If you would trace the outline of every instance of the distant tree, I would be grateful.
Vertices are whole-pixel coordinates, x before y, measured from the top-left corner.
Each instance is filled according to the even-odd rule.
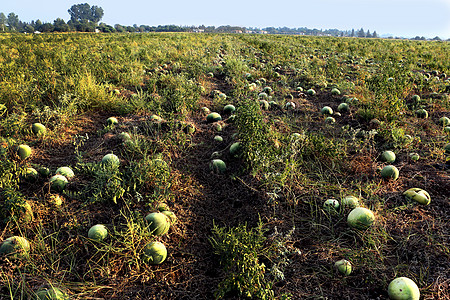
[[[35,31],[40,31],[40,27],[42,26],[42,20],[41,22],[38,18],[38,21],[37,19],[34,25]]]
[[[97,6],[92,6],[92,7],[87,3],[83,3],[85,4],[77,4],[72,6],[68,11],[72,21],[76,23],[77,22],[89,21],[95,23],[95,24],[99,22],[103,16],[104,12],[102,8]]]
[[[372,36],[369,30],[368,30],[366,34],[367,39],[368,38],[371,38]]]
[[[7,19],[4,13],[2,13],[4,12],[0,13],[0,27],[2,31],[3,32],[4,32],[6,28],[5,29],[6,22],[7,24]]]
[[[358,31],[357,35],[358,37],[363,38],[365,37],[365,33],[363,28],[362,28]]]
[[[34,26],[33,26],[30,24],[25,24],[23,27],[24,31],[28,33],[33,33],[35,31]]]
[[[123,26],[119,24],[115,24],[114,27],[117,32],[125,32],[126,30]]]
[[[378,35],[375,30],[372,35],[373,38],[378,38]]]
[[[53,25],[54,27],[54,31],[59,32],[66,32],[70,31],[70,27],[69,26],[63,19],[59,18],[58,18],[54,21]]]
[[[438,36],[435,37],[431,40],[437,41],[441,41],[441,38]]]
[[[97,28],[98,29],[102,32],[107,33],[111,33],[116,32],[116,29],[113,27],[102,22],[102,23],[99,24]]]
[[[350,36],[352,37],[355,37],[355,31],[353,28]]]
[[[19,29],[19,22],[20,22],[19,18],[16,14],[12,13],[10,13],[9,15],[8,13],[7,21],[6,21],[8,26],[11,31],[15,31]]]
[[[54,27],[53,24],[52,24],[48,22],[45,23],[44,23],[40,26],[39,31],[42,32],[52,32],[54,31]]]

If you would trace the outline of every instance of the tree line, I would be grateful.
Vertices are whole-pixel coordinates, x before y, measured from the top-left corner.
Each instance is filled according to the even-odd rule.
[[[195,26],[159,25],[160,26],[137,25],[129,26],[117,24],[113,26],[100,22],[104,14],[103,8],[96,6],[91,6],[87,3],[73,5],[68,11],[71,19],[66,22],[63,18],[58,18],[52,22],[43,22],[39,20],[28,22],[24,22],[19,19],[19,16],[12,12],[6,16],[2,11],[0,14],[0,32],[21,32],[25,33],[44,32],[97,32],[112,33],[117,32],[121,33],[126,32],[194,32],[217,33],[242,33],[277,34],[307,35],[318,36],[352,37],[367,38],[378,38],[379,36],[376,31],[371,32],[362,28],[358,30],[318,29],[310,29],[305,27],[297,28],[280,27],[276,28],[272,27],[262,28],[249,28],[229,25],[216,27],[203,25]],[[417,36],[415,40],[423,40],[426,38]],[[441,40],[438,36],[432,40]]]
[[[195,32],[218,33],[256,33],[279,34],[297,34],[299,35],[330,36],[362,37],[373,38],[379,37],[375,30],[372,34],[369,30],[366,32],[362,29],[359,31],[343,31],[336,29],[321,30],[305,28],[294,28],[282,27],[276,28],[272,27],[262,28],[249,28],[229,25],[216,27],[203,25],[194,26],[161,25],[157,26],[139,25],[128,26],[117,24],[113,26],[100,22],[104,13],[102,8],[85,3],[72,6],[68,11],[71,17],[69,21],[65,22],[62,18],[58,18],[51,23],[38,20],[29,22],[24,22],[19,19],[19,16],[14,13],[10,13],[6,16],[3,12],[0,15],[0,32],[23,32],[27,33],[40,32],[70,32],[74,31],[83,32],[93,32],[98,31],[107,33],[122,32]]]

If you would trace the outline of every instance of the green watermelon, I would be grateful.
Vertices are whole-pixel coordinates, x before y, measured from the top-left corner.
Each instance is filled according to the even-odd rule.
[[[159,236],[163,235],[167,233],[170,227],[170,221],[168,217],[164,214],[160,212],[155,212],[148,214],[145,218],[145,219],[149,224],[149,231],[153,234]]]
[[[349,226],[354,228],[361,229],[365,229],[369,227],[374,223],[375,219],[375,217],[372,211],[366,208],[360,207],[355,207],[349,214],[347,218],[347,222]]]
[[[13,236],[6,239],[1,243],[0,248],[0,255],[5,255],[9,256],[13,258],[22,258],[27,257],[30,250],[30,245],[27,239],[23,237],[17,236]]]
[[[420,291],[415,282],[410,279],[406,277],[398,277],[391,281],[388,287],[388,294],[390,299],[397,300],[420,300]]]
[[[352,266],[350,262],[348,260],[342,259],[343,260],[336,261],[334,265],[337,270],[342,274],[346,276],[350,275],[352,271]]]
[[[344,207],[355,208],[359,206],[359,199],[357,197],[353,196],[345,196],[341,201],[341,205]]]
[[[117,125],[118,123],[118,122],[117,118],[113,117],[109,117],[107,120],[107,125]]]
[[[323,207],[325,211],[327,211],[331,212],[332,211],[337,211],[339,208],[339,201],[335,199],[328,199],[324,202]]]
[[[226,105],[223,109],[224,113],[229,114],[231,114],[235,112],[236,110],[235,106],[231,104]]]
[[[220,114],[215,112],[211,112],[213,113],[208,114],[206,118],[207,122],[210,123],[217,122],[222,120],[222,118]]]
[[[240,142],[236,142],[234,143],[230,146],[230,147],[229,151],[232,156],[236,156],[239,155],[239,154],[241,150],[241,144]]]
[[[98,224],[91,227],[88,232],[88,237],[99,242],[103,240],[107,237],[108,233],[108,232],[107,228],[103,225],[102,224]]]
[[[422,189],[418,188],[411,188],[406,191],[403,194],[407,199],[416,201],[417,202],[420,204],[424,205],[428,205],[431,201],[431,198],[428,192]]]
[[[27,159],[26,158],[30,157],[32,153],[32,149],[27,145],[21,144],[23,145],[19,145],[17,153],[19,157],[23,160]]]
[[[155,241],[145,246],[144,251],[143,259],[145,263],[152,264],[160,264],[166,260],[167,256],[167,250],[165,246],[161,242]]]
[[[212,171],[217,174],[221,174],[225,173],[226,169],[226,165],[224,161],[220,159],[213,159],[210,163],[210,165],[209,166]]]
[[[69,167],[61,167],[56,170],[56,174],[62,175],[68,179],[70,179],[74,177],[74,173],[72,169]]]
[[[65,176],[59,174],[52,176],[49,181],[51,188],[52,189],[58,192],[62,192],[67,184],[68,182],[67,178]]]
[[[36,299],[39,300],[68,300],[69,296],[64,292],[60,289],[56,287],[51,287],[47,289],[41,289],[36,292]]]
[[[46,133],[46,128],[43,124],[39,123],[34,123],[31,128],[33,133],[38,136],[44,136]]]
[[[114,154],[110,153],[111,154],[107,154],[101,159],[102,164],[118,167],[120,165],[120,161],[118,157]]]
[[[392,165],[387,165],[389,166],[385,166],[381,171],[381,175],[384,179],[388,179],[397,180],[399,176],[399,171],[396,167]]]
[[[348,104],[344,102],[345,103],[340,103],[337,109],[338,109],[339,112],[347,112],[351,109],[350,108]]]
[[[384,151],[381,155],[381,160],[384,162],[393,163],[395,161],[396,157],[395,153],[393,151],[389,151],[388,149],[388,151]]]

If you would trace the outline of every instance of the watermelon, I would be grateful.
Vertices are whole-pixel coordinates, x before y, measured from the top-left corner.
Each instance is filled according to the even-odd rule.
[[[89,238],[99,242],[103,240],[107,237],[108,233],[107,229],[104,225],[100,224],[98,224],[91,227],[88,232],[88,236]]]
[[[210,123],[217,122],[222,120],[222,118],[220,114],[215,112],[211,112],[213,113],[208,114],[206,118],[207,122]]]
[[[70,179],[74,177],[74,173],[72,169],[69,167],[61,167],[56,170],[56,174],[62,175],[68,179]]]
[[[24,175],[25,180],[29,181],[30,182],[36,181],[36,180],[38,176],[38,171],[35,169],[31,167],[27,167],[25,171],[25,177]]]
[[[166,260],[167,256],[167,250],[165,246],[161,242],[155,241],[154,241],[145,246],[144,251],[143,259],[145,263],[152,264],[160,264]]]
[[[47,289],[39,289],[36,293],[36,299],[39,300],[64,300],[69,299],[68,295],[60,289],[56,287],[51,287]]]
[[[120,165],[120,161],[118,157],[114,154],[110,153],[111,154],[107,154],[102,158],[101,163],[107,165],[113,166],[115,167]]]
[[[349,226],[354,228],[361,229],[365,229],[369,227],[374,223],[375,219],[375,217],[372,211],[366,208],[360,207],[355,207],[349,214],[347,218],[347,222]]]
[[[285,108],[288,110],[292,110],[295,109],[296,105],[294,102],[288,102],[285,104]]]
[[[336,122],[335,118],[334,118],[330,116],[326,118],[325,119],[325,123],[330,124],[334,124]]]
[[[357,197],[353,196],[345,196],[341,201],[341,205],[344,207],[354,208],[359,206],[359,199]]]
[[[352,270],[352,266],[350,262],[348,260],[342,259],[343,260],[336,261],[334,265],[334,266],[341,274],[346,275],[346,276],[351,274]]]
[[[399,176],[399,171],[395,166],[391,165],[386,165],[381,171],[381,175],[384,179],[388,179],[397,180]]]
[[[263,92],[262,92],[258,94],[258,99],[263,100],[268,100],[269,97],[267,93]]]
[[[163,235],[167,233],[170,227],[170,221],[168,217],[164,214],[160,212],[155,212],[148,214],[145,218],[145,219],[149,224],[149,232],[153,234],[159,236]]]
[[[336,95],[337,96],[341,94],[340,90],[336,88],[334,88],[331,90],[331,94],[333,95]]]
[[[126,142],[131,140],[131,135],[127,132],[121,132],[118,136],[118,137],[122,142]]]
[[[224,161],[220,159],[213,159],[210,163],[210,165],[209,166],[212,171],[217,174],[221,174],[225,173],[226,169],[226,165]]]
[[[338,210],[339,206],[339,201],[335,199],[328,199],[324,202],[323,206],[324,210],[329,211],[334,211]]]
[[[306,93],[311,96],[312,96],[316,95],[316,91],[313,89],[308,89]]]
[[[440,124],[438,125],[445,126],[450,125],[450,118],[446,117],[441,117],[438,122]]]
[[[421,99],[419,95],[413,95],[411,99],[416,105]]]
[[[9,256],[13,258],[23,258],[27,256],[28,256],[28,252],[30,251],[30,245],[27,239],[23,237],[17,236],[13,236],[6,239],[1,243],[0,248],[0,255],[5,255]]]
[[[410,279],[406,277],[398,277],[391,281],[388,287],[388,294],[390,299],[397,300],[420,300],[420,292],[418,287],[415,282]]]
[[[409,153],[409,156],[411,160],[416,161],[420,159],[420,155],[417,153]]]
[[[263,92],[267,94],[268,95],[270,95],[273,91],[271,87],[267,86],[265,88],[264,86]]]
[[[420,118],[424,119],[428,118],[428,112],[424,109],[418,109],[415,113],[418,118]]]
[[[23,145],[19,145],[17,152],[18,156],[23,160],[24,160],[30,156],[31,156],[32,153],[32,149],[27,145],[21,144]]]
[[[43,124],[39,123],[34,123],[31,128],[33,133],[38,136],[44,136],[46,133],[46,128]]]
[[[107,120],[107,125],[117,125],[118,123],[118,122],[117,118],[113,117],[109,117]]]
[[[206,115],[210,113],[210,109],[207,107],[202,107],[201,109],[202,113],[206,114]]]
[[[422,189],[418,188],[411,188],[406,191],[403,194],[407,199],[416,201],[417,202],[420,204],[424,205],[428,205],[431,201],[431,198],[428,192]]]
[[[345,103],[340,103],[337,109],[340,112],[347,112],[351,109],[350,108],[348,104],[344,102]]]
[[[241,149],[241,146],[240,142],[237,142],[233,143],[230,147],[229,151],[232,156],[236,156],[240,153]]]
[[[384,151],[381,155],[381,159],[383,162],[392,163],[395,161],[396,157],[395,153],[392,151],[387,150],[389,151]]]
[[[223,109],[224,113],[229,114],[231,114],[235,112],[236,110],[235,106],[231,104],[226,105]]]
[[[59,174],[55,174],[57,175],[52,176],[49,181],[50,183],[51,189],[56,191],[58,192],[62,192],[67,184],[68,182],[67,178],[64,176]]]
[[[328,106],[324,106],[321,110],[321,114],[326,115],[331,115],[333,114],[333,110],[332,108]]]
[[[270,105],[268,101],[266,100],[260,100],[259,103],[262,110],[269,110]]]

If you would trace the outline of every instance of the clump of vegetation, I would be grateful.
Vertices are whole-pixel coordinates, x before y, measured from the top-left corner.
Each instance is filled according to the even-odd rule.
[[[271,299],[274,294],[272,288],[272,283],[265,276],[265,266],[258,259],[265,256],[270,257],[272,254],[266,249],[264,244],[266,239],[264,235],[264,229],[261,222],[256,228],[248,229],[246,225],[242,225],[232,228],[219,227],[215,224],[213,230],[213,234],[210,240],[215,253],[219,259],[226,273],[225,277],[221,282],[218,289],[215,293],[216,298],[223,298],[230,292],[237,292],[239,296],[250,297],[256,297],[260,299]]]

